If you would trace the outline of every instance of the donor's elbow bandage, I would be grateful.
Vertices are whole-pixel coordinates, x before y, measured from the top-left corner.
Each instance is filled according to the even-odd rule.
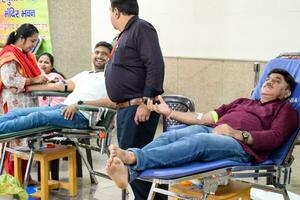
[[[196,113],[197,115],[196,119],[199,120],[201,120],[202,119],[204,114],[202,113]]]

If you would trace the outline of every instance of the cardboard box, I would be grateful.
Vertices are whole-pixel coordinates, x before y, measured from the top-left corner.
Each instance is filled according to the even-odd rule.
[[[236,181],[230,181],[228,185],[224,186],[219,186],[217,190],[215,195],[210,195],[208,196],[208,200],[250,200],[250,193],[251,185],[247,183]],[[201,199],[202,195],[201,190],[194,186],[195,185],[190,185],[182,184],[178,183],[180,184],[175,184],[170,187],[170,191],[185,195],[193,199]]]

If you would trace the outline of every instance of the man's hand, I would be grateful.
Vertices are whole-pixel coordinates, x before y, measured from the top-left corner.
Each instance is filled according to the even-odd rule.
[[[140,104],[137,108],[137,109],[134,120],[137,126],[138,125],[139,125],[140,122],[144,122],[149,120],[149,115],[150,117],[151,112],[147,107],[146,105],[142,103],[143,104]]]
[[[161,96],[160,94],[158,97],[157,95],[157,99],[158,99],[160,103],[159,104],[157,103],[153,104],[153,100],[148,100],[147,105],[148,109],[152,111],[154,111],[165,116],[169,116],[171,111],[171,109],[165,102]]]
[[[70,105],[63,108],[62,113],[64,115],[64,119],[68,120],[72,120],[75,114],[78,110],[77,107],[77,103]]]
[[[232,137],[238,140],[243,141],[242,131],[231,128],[228,124],[222,124],[217,126],[213,129],[213,133],[221,135],[224,135]],[[247,142],[245,143],[248,145],[252,145],[253,143],[253,139],[251,135],[250,133],[250,135]]]
[[[213,129],[213,133],[221,135],[226,135],[240,140],[241,138],[242,140],[241,135],[241,131],[237,130],[234,129],[227,124],[222,124],[217,126]]]

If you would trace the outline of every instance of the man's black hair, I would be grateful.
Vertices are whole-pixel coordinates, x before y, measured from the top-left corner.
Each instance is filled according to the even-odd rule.
[[[101,41],[97,43],[94,48],[95,49],[100,46],[102,46],[108,48],[110,52],[111,52],[113,48],[111,44],[107,42],[103,41]]]
[[[279,68],[275,68],[269,72],[268,77],[271,74],[275,73],[280,74],[282,75],[289,86],[289,88],[291,92],[292,93],[295,88],[297,83],[292,75],[289,74],[289,72],[283,69]]]
[[[111,7],[112,9],[117,8],[119,11],[125,15],[138,15],[139,13],[139,7],[137,1],[138,0],[111,0]]]

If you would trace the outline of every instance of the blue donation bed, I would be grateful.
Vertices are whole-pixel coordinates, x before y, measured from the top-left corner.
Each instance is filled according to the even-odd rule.
[[[165,184],[169,185],[181,182],[186,180],[197,179],[200,181],[202,190],[202,199],[207,199],[209,194],[214,194],[218,186],[226,184],[230,178],[252,178],[265,177],[267,181],[267,185],[251,183],[252,187],[273,191],[282,194],[285,200],[289,199],[286,186],[289,182],[291,174],[291,166],[294,160],[292,153],[295,144],[299,133],[299,128],[282,146],[273,153],[267,161],[259,164],[234,162],[228,160],[224,160],[209,162],[193,162],[180,166],[167,168],[153,169],[149,169],[142,172],[139,178],[143,180],[150,181],[152,182],[151,190],[147,199],[154,199],[156,193],[158,193],[179,198],[188,198],[180,194],[157,187],[161,184]],[[292,58],[289,54],[271,60],[266,66],[264,71],[253,93],[251,98],[256,99],[260,99],[260,89],[268,74],[273,68],[282,68],[288,71],[292,75],[294,76],[297,83],[300,83],[300,65],[299,54],[297,58],[292,53]],[[297,85],[290,100],[293,106],[300,114],[300,84]]]

